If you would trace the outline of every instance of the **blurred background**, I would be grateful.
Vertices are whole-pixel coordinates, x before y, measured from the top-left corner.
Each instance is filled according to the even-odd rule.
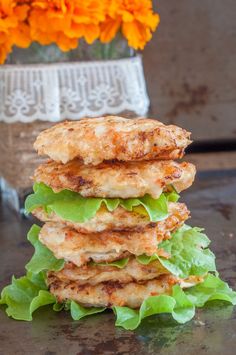
[[[207,0],[201,1],[189,0],[173,1],[157,0],[153,2],[160,15],[161,22],[151,41],[147,45],[144,51],[144,66],[149,96],[151,101],[150,116],[159,118],[165,123],[171,123],[179,125],[192,132],[192,138],[194,142],[189,148],[188,152],[203,153],[231,151],[229,154],[205,155],[198,163],[199,168],[220,167],[236,167],[236,24],[235,20],[236,4],[235,0]],[[192,159],[196,160],[196,155]],[[217,161],[212,161],[213,157]]]

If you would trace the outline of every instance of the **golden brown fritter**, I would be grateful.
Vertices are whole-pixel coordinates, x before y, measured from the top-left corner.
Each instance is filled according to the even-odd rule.
[[[170,237],[170,233],[180,227],[184,222],[183,216],[179,216],[173,214],[166,219],[155,224],[151,224],[139,230],[134,230],[106,231],[98,233],[92,233],[84,234],[79,232],[72,228],[61,223],[51,222],[47,222],[42,228],[39,235],[39,240],[50,249],[58,259],[64,259],[72,262],[79,267],[91,260],[98,262],[111,261],[116,260],[131,254],[139,255],[144,254],[151,255],[155,253],[166,256],[161,249],[158,249],[158,245],[162,240]]]
[[[142,232],[131,231],[129,232],[125,231],[115,232],[114,231],[97,233],[85,234],[80,233],[73,229],[59,223],[47,222],[42,228],[39,235],[40,241],[50,249],[58,259],[64,259],[72,262],[78,266],[80,266],[91,260],[98,262],[111,261],[119,259],[131,254],[139,255],[144,254],[151,255],[155,253],[163,252],[157,249],[158,242],[162,241],[165,235],[159,234],[156,227],[148,227]]]
[[[138,308],[147,297],[152,296],[156,296],[162,294],[172,294],[172,287],[176,284],[180,284],[181,287],[189,287],[203,281],[203,277],[191,277],[186,280],[182,280],[172,275],[162,275],[157,278],[144,282],[132,282],[124,284],[117,282],[106,282],[95,285],[86,284],[80,285],[75,281],[62,281],[53,274],[49,274],[47,280],[49,287],[51,293],[56,296],[58,302],[62,302],[66,300],[73,300],[85,306],[93,306],[98,307],[102,306],[106,307],[117,306],[127,306],[133,308]]]
[[[148,193],[154,198],[158,198],[166,187],[172,184],[178,192],[188,188],[192,184],[195,174],[195,166],[189,163],[177,163],[173,161],[148,161],[123,163],[115,162],[117,163],[109,162],[103,163],[97,166],[89,166],[83,165],[78,159],[65,164],[58,163],[51,161],[38,167],[35,172],[34,180],[38,182],[42,182],[49,186],[56,192],[67,189],[80,193],[84,197],[128,198],[137,197],[141,197]]]
[[[174,284],[178,283],[178,278],[170,275],[164,275],[150,281],[139,283],[133,282],[125,284],[117,282],[110,282],[100,283],[96,285],[84,284],[86,285],[78,285],[78,283],[74,281],[62,281],[55,277],[55,275],[49,274],[47,280],[49,287],[51,293],[57,298],[58,302],[62,302],[66,300],[73,300],[87,307],[92,306],[98,307],[105,306],[103,307],[120,306],[127,306],[133,308],[138,308],[144,300],[150,296],[154,296],[162,294],[171,294],[172,288]]]
[[[134,161],[160,159],[177,159],[183,156],[184,150],[191,141],[189,139],[190,133],[179,127],[172,125],[167,126],[157,120],[141,118],[130,119],[114,116],[106,116],[108,117],[88,118],[77,121],[68,121],[60,123],[42,132],[37,139],[34,146],[40,155],[47,155],[52,159],[58,162],[66,163],[76,158],[83,160],[85,164],[91,164],[96,165],[106,160]]]
[[[152,262],[147,265],[144,265],[138,262],[134,257],[130,257],[128,262],[125,267],[119,268],[115,266],[107,265],[102,265],[91,263],[85,265],[81,267],[78,267],[72,263],[66,263],[63,269],[59,271],[55,272],[49,272],[48,275],[54,276],[62,281],[76,281],[77,284],[80,285],[88,283],[91,285],[95,285],[102,282],[106,282],[110,281],[123,283],[127,283],[135,281],[141,281],[154,279],[163,274],[169,274],[168,270],[166,270],[158,260]]]
[[[122,207],[119,207],[110,213],[105,206],[101,207],[94,217],[87,222],[79,223],[72,222],[64,220],[54,213],[55,212],[48,213],[42,208],[38,208],[32,212],[38,219],[44,222],[56,222],[63,223],[72,228],[73,228],[82,233],[90,233],[114,230],[113,231],[135,230],[140,231],[145,228],[157,224],[159,232],[163,231],[164,234],[168,230],[173,230],[173,225],[180,225],[180,223],[186,221],[190,213],[184,203],[177,203],[169,202],[168,206],[169,218],[155,223],[151,222],[147,213],[143,207],[140,213],[134,211],[132,212],[126,210]]]

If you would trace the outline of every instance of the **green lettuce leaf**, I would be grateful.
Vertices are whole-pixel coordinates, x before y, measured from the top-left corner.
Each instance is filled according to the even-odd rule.
[[[54,304],[56,301],[55,297],[48,291],[44,279],[43,273],[39,273],[36,275],[32,275],[31,273],[27,273],[27,275],[17,279],[13,276],[11,284],[5,287],[2,291],[1,295],[0,304],[7,304],[6,312],[8,316],[13,318],[19,320],[31,321],[33,312],[40,307],[46,305],[50,304]]]
[[[172,296],[175,300],[176,303],[172,313],[173,318],[179,323],[185,323],[193,318],[195,314],[195,307],[191,301],[188,298],[184,291],[179,285],[175,285],[173,288],[172,292]]]
[[[236,293],[224,282],[214,275],[209,274],[205,279],[203,283],[184,290],[179,285],[175,285],[172,291],[172,295],[167,295],[151,296],[144,300],[139,310],[135,310],[128,307],[122,307],[116,306],[112,308],[116,316],[116,325],[122,327],[127,330],[132,330],[138,327],[143,318],[153,315],[157,315],[163,313],[169,313],[179,323],[184,323],[192,319],[195,313],[195,307],[202,307],[209,301],[216,300],[220,300],[228,302],[234,305],[236,304]],[[15,319],[28,321],[32,320],[32,315],[35,310],[45,305],[52,304],[55,311],[59,311],[63,309],[70,310],[71,315],[74,320],[79,320],[84,317],[102,312],[107,308],[99,307],[86,308],[73,301],[68,301],[64,304],[58,304],[55,297],[48,291],[44,279],[44,274],[41,272],[36,275],[28,272],[27,275],[17,279],[13,277],[11,285],[5,287],[1,294],[0,304],[7,304],[6,312],[9,316]]]
[[[186,294],[193,304],[197,307],[203,307],[206,302],[214,300],[220,300],[227,301],[236,306],[236,292],[231,289],[226,282],[223,281],[218,277],[211,274],[208,274],[204,282],[197,285],[186,290]]]
[[[121,269],[125,267],[127,264],[129,260],[129,258],[122,258],[124,259],[117,260],[110,262],[104,262],[98,263],[91,261],[93,262],[90,262],[91,265],[110,266],[114,266]]]
[[[71,301],[69,306],[71,315],[74,320],[79,320],[84,317],[98,313],[104,312],[103,311],[107,308],[105,307],[94,307],[86,308],[80,305],[74,301]]]
[[[163,266],[169,270],[173,274],[182,278],[188,277],[190,275],[194,275],[199,276],[204,274],[210,271],[214,272],[216,271],[215,260],[215,255],[206,247],[209,245],[210,241],[205,234],[202,233],[202,229],[196,227],[192,228],[190,226],[184,225],[184,226],[174,233],[173,232],[172,238],[161,243],[159,247],[163,249],[172,256],[168,259],[161,257],[159,259]]]
[[[168,202],[176,202],[178,201],[180,196],[178,195],[180,194],[176,193],[178,192],[173,190],[172,192],[166,193],[166,197],[167,195]]]
[[[206,274],[208,272],[216,272],[215,257],[213,253],[208,249],[206,249],[210,242],[206,235],[202,233],[202,229],[198,228],[192,228],[189,226],[185,225],[176,232],[172,234],[172,238],[162,243],[158,246],[170,254],[170,258],[168,259],[161,257],[156,254],[150,256],[144,255],[136,256],[136,260],[142,264],[147,265],[152,261],[159,260],[163,266],[173,274],[182,278],[185,278],[191,275],[195,275],[198,276]],[[102,263],[96,263],[92,262],[93,265],[112,266],[123,268],[127,265],[129,258],[125,258],[117,261]]]
[[[183,290],[177,285],[173,286],[172,296],[163,295],[157,296],[152,296],[144,300],[139,310],[134,310],[128,307],[113,307],[113,310],[116,315],[116,325],[122,327],[127,330],[132,330],[138,327],[142,320],[148,316],[155,315],[162,313],[170,313],[175,320],[179,323],[184,323],[192,319],[195,313],[195,307],[203,307],[208,301],[217,300],[222,300],[230,303],[234,305],[236,304],[236,292],[232,291],[227,284],[214,275],[209,274],[206,278],[204,282],[189,289]]]
[[[65,263],[63,259],[57,259],[51,251],[39,241],[38,236],[40,231],[40,227],[36,225],[33,225],[28,233],[27,238],[34,247],[35,248],[35,252],[31,259],[27,264],[26,266],[26,270],[32,273],[36,274],[42,271],[46,270],[57,271],[62,269]]]
[[[156,254],[150,255],[152,256],[147,256],[146,254],[142,254],[144,255],[136,256],[136,260],[140,263],[144,265],[147,265],[152,262],[156,260],[159,260],[159,256]]]
[[[173,287],[173,291],[172,296],[164,295],[155,296],[151,296],[144,301],[143,302],[139,310],[134,310],[128,307],[113,307],[113,310],[116,315],[116,325],[124,328],[127,330],[132,330],[137,328],[143,319],[149,316],[164,313],[171,313],[173,317],[176,321],[180,323],[184,323],[192,319],[195,313],[195,308],[193,304],[189,300],[180,286],[177,285]]]
[[[163,192],[160,197],[157,199],[152,198],[150,195],[145,195],[144,197],[136,199],[128,199],[124,200],[120,199],[120,205],[124,208],[129,211],[132,211],[134,206],[139,206],[139,205],[143,206],[148,214],[151,221],[156,222],[164,219],[168,217],[168,200],[165,194]]]
[[[174,192],[164,193],[157,199],[155,199],[148,195],[141,198],[127,199],[86,198],[75,192],[66,190],[56,193],[49,187],[42,183],[34,183],[34,193],[28,196],[25,202],[25,207],[27,214],[39,207],[43,207],[47,213],[54,212],[63,219],[73,222],[83,223],[93,218],[103,203],[110,212],[116,209],[119,205],[128,211],[132,211],[134,207],[143,206],[149,216],[150,221],[156,222],[164,219],[168,217],[168,201],[174,201],[178,200],[178,194]]]
[[[173,274],[182,278],[185,278],[191,275],[195,275],[198,276],[206,274],[208,272],[216,272],[215,259],[214,255],[207,247],[210,242],[206,235],[202,233],[202,229],[196,227],[192,228],[189,226],[185,225],[173,233],[170,239],[160,243],[159,247],[165,250],[171,257],[167,259],[156,254],[149,256],[143,255],[136,257],[139,262],[146,265],[153,261],[158,259],[165,268]]]
[[[55,312],[59,312],[65,308],[65,304],[63,303],[57,303],[53,304],[53,309]]]

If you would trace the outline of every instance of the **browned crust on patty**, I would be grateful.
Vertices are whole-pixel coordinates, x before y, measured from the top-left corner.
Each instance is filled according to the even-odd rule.
[[[175,284],[179,284],[182,288],[191,287],[203,281],[203,277],[199,276],[191,276],[187,279],[181,279],[169,274],[164,274],[158,277],[148,281],[124,283],[110,281],[108,282],[104,282],[94,285],[87,284],[79,285],[76,281],[62,280],[58,279],[55,275],[51,274],[47,276],[47,281],[51,293],[57,298],[58,302],[62,302],[68,300],[73,300],[85,306],[105,307],[118,306],[127,306],[135,309],[136,308],[140,307],[143,301],[150,296],[157,296],[163,294],[169,295],[172,293],[172,289]]]
[[[106,116],[108,117],[90,118],[82,119],[78,121],[66,121],[58,124],[42,132],[37,139],[34,146],[40,155],[47,155],[55,161],[65,163],[76,158],[83,160],[84,164],[91,164],[96,165],[105,160],[134,161],[160,159],[177,159],[182,157],[184,153],[184,149],[191,143],[190,138],[190,133],[183,129],[174,125],[165,125],[157,120],[144,118],[128,119],[116,116]]]
[[[102,306],[106,307],[117,306],[127,306],[133,308],[138,308],[144,300],[150,296],[154,296],[162,294],[171,294],[172,288],[174,284],[178,283],[178,278],[171,275],[164,275],[152,280],[145,282],[133,282],[125,284],[110,281],[93,285],[88,284],[80,285],[76,282],[72,281],[62,281],[51,274],[47,276],[47,280],[49,287],[51,293],[57,298],[58,302],[62,302],[68,300],[73,300],[85,306],[93,306],[98,307]]]
[[[165,239],[170,238],[170,233],[182,226],[189,213],[183,215],[173,214],[166,219],[148,226],[139,230],[106,231],[98,233],[90,233],[84,234],[62,223],[47,222],[42,228],[39,235],[39,240],[50,249],[58,259],[64,259],[72,262],[78,266],[80,266],[91,260],[96,262],[111,261],[123,258],[131,254],[139,255],[144,254],[151,255],[155,253],[166,256],[168,255],[162,250],[158,248],[158,244]]]
[[[180,192],[190,187],[194,179],[196,170],[193,164],[185,162],[181,163],[177,163],[173,161],[150,161],[122,163],[109,162],[103,163],[97,166],[89,166],[83,165],[79,160],[74,160],[64,165],[53,161],[41,165],[35,170],[34,179],[37,182],[42,182],[49,186],[56,192],[67,189],[80,193],[80,194],[85,197],[124,198],[141,197],[148,194],[157,199],[166,188],[172,184],[178,192]]]
[[[97,233],[83,234],[73,229],[57,223],[47,222],[42,228],[39,235],[40,241],[50,249],[58,259],[64,259],[72,262],[78,266],[80,266],[92,260],[96,262],[111,261],[119,259],[131,254],[139,255],[144,254],[151,255],[155,253],[159,253],[163,254],[163,251],[158,249],[157,246],[164,238],[166,234],[158,234],[157,228],[146,228],[144,232],[129,232],[125,231],[115,232],[114,231]]]
[[[78,268],[75,264],[69,262],[65,264],[62,270],[55,272],[49,272],[48,275],[53,276],[62,281],[76,281],[78,285],[82,285],[88,283],[91,285],[95,285],[102,282],[106,282],[110,281],[114,282],[127,283],[137,281],[143,281],[153,279],[163,274],[169,274],[168,270],[166,270],[158,260],[152,262],[147,265],[144,265],[138,262],[134,256],[130,256],[127,264],[123,268],[119,268],[108,264],[106,265],[91,263],[86,264]]]

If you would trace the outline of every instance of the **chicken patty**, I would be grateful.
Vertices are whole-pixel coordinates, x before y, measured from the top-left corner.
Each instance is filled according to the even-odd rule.
[[[157,260],[152,262],[147,265],[144,265],[138,262],[135,257],[127,258],[128,262],[123,268],[119,268],[108,264],[107,265],[91,263],[85,264],[84,266],[78,267],[74,264],[69,262],[65,264],[62,270],[56,272],[52,272],[52,271],[47,274],[50,276],[54,276],[62,281],[76,281],[77,285],[82,285],[88,283],[91,285],[95,285],[102,282],[112,281],[114,282],[118,281],[121,283],[127,283],[135,281],[139,281],[150,280],[155,278],[163,274],[169,274],[168,270],[163,267],[161,263]]]
[[[196,170],[194,165],[186,162],[180,163],[172,161],[150,161],[122,163],[106,162],[96,166],[87,166],[83,164],[78,160],[74,160],[64,165],[51,161],[41,165],[35,170],[34,179],[37,182],[42,182],[49,186],[56,192],[66,189],[80,193],[83,197],[125,198],[141,197],[149,193],[153,198],[157,198],[172,184],[178,193],[190,187],[194,179]]]
[[[172,275],[162,275],[157,278],[144,282],[132,282],[124,284],[117,282],[105,282],[94,285],[86,284],[80,285],[75,281],[62,281],[50,273],[47,277],[47,281],[51,293],[57,298],[58,302],[62,302],[68,300],[73,300],[85,306],[105,307],[118,306],[127,306],[133,308],[138,308],[146,298],[163,294],[171,295],[174,284],[178,284],[182,287],[190,287],[198,283],[203,281],[203,277],[191,277],[186,280],[182,280]]]
[[[145,254],[150,256],[155,253],[167,257],[168,255],[163,250],[158,248],[158,244],[165,239],[170,238],[170,232],[174,231],[180,227],[185,221],[177,219],[169,217],[162,222],[155,223],[144,228],[139,231],[110,231],[98,233],[90,233],[84,234],[77,231],[76,230],[61,223],[51,222],[47,222],[42,228],[39,234],[40,241],[50,249],[58,259],[64,259],[73,263],[78,266],[80,266],[92,260],[96,262],[108,262],[122,258],[131,255],[129,254],[140,255]],[[164,223],[165,227],[159,230],[158,223]]]
[[[183,129],[174,125],[167,126],[156,120],[143,118],[129,119],[116,116],[106,116],[108,117],[90,118],[82,119],[78,121],[68,121],[60,123],[40,133],[34,145],[40,155],[47,155],[55,161],[65,163],[76,158],[83,160],[84,164],[91,164],[96,165],[106,160],[134,161],[160,159],[177,159],[182,157],[185,149],[191,142],[189,139],[190,133]]]
[[[133,211],[132,212],[128,211],[122,207],[118,207],[112,212],[108,211],[106,207],[101,207],[94,217],[88,221],[82,223],[67,221],[58,216],[55,212],[46,212],[44,208],[41,207],[36,209],[32,212],[35,217],[44,222],[56,222],[63,223],[72,228],[73,228],[82,233],[93,233],[113,230],[114,231],[134,230],[139,231],[143,230],[149,226],[157,225],[159,231],[164,233],[168,230],[173,230],[174,226],[180,224],[188,219],[190,213],[184,203],[178,203],[168,202],[168,210],[169,216],[167,219],[157,222],[150,222],[149,216],[143,208],[141,213]]]

